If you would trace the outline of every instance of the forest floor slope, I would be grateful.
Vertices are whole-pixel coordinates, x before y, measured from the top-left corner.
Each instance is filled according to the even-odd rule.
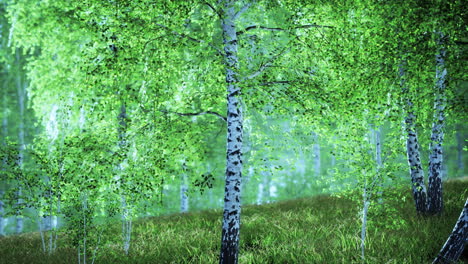
[[[242,213],[242,219],[240,253],[240,263],[362,263],[360,257],[360,226],[359,205],[346,198],[326,196],[313,197],[262,205],[244,206]],[[387,207],[369,209],[369,226],[366,250],[366,263],[430,263],[436,255],[452,230],[468,195],[468,179],[447,181],[444,185],[444,194],[445,206],[443,215],[423,218],[416,214],[409,188],[403,188],[387,192],[387,198],[399,192],[405,194],[397,203],[387,202]],[[221,238],[221,210],[209,210],[207,211],[141,219],[135,222],[129,255],[125,256],[122,249],[121,226],[116,223],[103,233],[95,263],[217,263]],[[78,263],[77,252],[66,238],[66,234],[60,239],[56,253],[49,255],[42,253],[40,236],[36,233],[0,238],[0,263],[12,264],[17,263]],[[468,261],[466,251],[461,261]]]

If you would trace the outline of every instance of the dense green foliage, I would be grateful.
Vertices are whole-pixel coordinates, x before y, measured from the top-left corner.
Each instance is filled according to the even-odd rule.
[[[181,260],[202,256],[201,262],[215,262],[217,252],[207,256],[201,247],[175,246],[179,241],[163,234],[165,248],[154,249],[152,245],[138,244],[139,237],[155,230],[165,230],[163,220],[144,221],[140,218],[163,215],[180,211],[219,208],[235,200],[236,222],[240,215],[240,205],[259,204],[329,193],[347,199],[321,198],[291,202],[299,211],[295,217],[322,224],[319,228],[323,233],[305,232],[305,224],[284,233],[273,233],[254,239],[249,229],[263,228],[254,218],[264,219],[286,204],[247,209],[244,216],[241,262],[268,262],[273,258],[287,262],[307,262],[305,258],[357,261],[359,238],[350,234],[359,230],[358,217],[361,222],[361,257],[371,263],[391,254],[373,240],[380,230],[408,230],[418,222],[435,224],[431,221],[402,214],[402,205],[410,202],[403,192],[396,192],[394,188],[411,188],[407,161],[410,149],[404,147],[411,127],[418,133],[422,164],[438,164],[437,174],[445,179],[465,176],[467,115],[466,26],[464,1],[376,1],[372,0],[324,1],[261,0],[177,1],[142,0],[74,1],[2,0],[0,4],[1,147],[0,152],[0,233],[21,233],[24,218],[26,231],[40,230],[43,251],[60,257],[62,250],[78,250],[78,260],[91,259],[94,251],[100,259],[121,258],[119,248],[130,248],[128,259],[138,256],[161,259],[177,256]],[[442,237],[431,247],[413,243],[419,257],[393,248],[397,262],[428,261],[442,242]],[[218,249],[219,234],[215,232],[192,244],[209,243],[210,250]],[[315,243],[315,238],[339,238],[335,248]],[[177,228],[188,234],[199,232],[201,227],[186,225]],[[122,221],[122,230],[107,230],[117,221]],[[332,206],[312,209],[319,199]],[[340,218],[340,213],[355,214],[348,222]],[[455,214],[450,201],[446,199],[447,214]],[[275,229],[276,222],[267,221],[264,228]],[[440,152],[436,163],[428,157],[435,152]],[[344,255],[336,255],[339,247],[346,249]],[[209,226],[216,225],[209,211]],[[401,233],[402,238],[411,239],[411,233]],[[283,222],[293,222],[286,213]],[[322,217],[330,217],[325,226]],[[311,245],[302,249],[299,244]]]

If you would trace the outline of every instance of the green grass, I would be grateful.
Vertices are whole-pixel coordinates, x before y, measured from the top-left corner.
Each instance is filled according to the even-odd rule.
[[[240,257],[240,263],[361,263],[359,242],[360,224],[357,204],[347,199],[327,196],[313,197],[258,206],[244,206],[242,213]],[[105,232],[103,236],[96,263],[217,263],[220,243],[221,210],[210,210],[201,212],[142,219],[135,222],[131,248],[128,256],[123,255],[120,242],[120,225],[114,225]],[[368,233],[366,255],[366,263],[430,263],[446,240],[458,217],[468,194],[468,181],[458,181],[445,182],[444,187],[445,210],[441,216],[423,218],[416,215],[410,193],[407,188],[388,193],[391,197],[394,193],[403,192],[406,198],[393,212],[381,213],[371,213],[371,221]],[[49,256],[41,252],[40,236],[36,233],[0,238],[0,263],[12,264],[17,263],[77,263],[77,250],[65,246],[66,236],[60,240],[57,252]]]

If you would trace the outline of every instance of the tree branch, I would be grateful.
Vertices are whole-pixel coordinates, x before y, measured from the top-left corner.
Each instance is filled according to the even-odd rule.
[[[269,59],[266,63],[262,64],[258,70],[252,74],[240,80],[242,81],[252,79],[256,77],[262,73],[270,64],[285,52],[287,48],[287,46],[285,46],[281,52],[274,56]]]
[[[244,34],[245,32],[256,29],[260,29],[272,31],[287,31],[299,29],[319,28],[335,28],[331,26],[312,24],[308,24],[310,25],[302,25],[294,27],[289,28],[269,27],[256,25],[250,26],[241,31],[238,31],[237,34],[238,35]]]
[[[455,41],[454,43],[458,45],[468,45],[468,41]]]
[[[260,86],[267,86],[277,84],[289,84],[293,82],[294,81],[269,81],[271,82],[267,82],[258,84]]]
[[[214,115],[226,122],[227,122],[227,118],[216,112],[212,111],[205,111],[197,113],[182,113],[170,111],[164,110],[158,110],[163,113],[168,113],[175,114],[181,116],[196,116],[208,114]]]
[[[215,14],[217,14],[220,19],[222,18],[222,16],[220,12],[216,9],[215,9],[213,5],[206,1],[203,1],[203,3],[209,7]]]
[[[207,41],[197,39],[185,34],[177,32],[178,31],[173,30],[166,26],[161,24],[156,23],[154,24],[168,31],[173,34],[182,38],[184,38],[194,42],[201,43],[205,43],[207,44],[214,49],[221,55],[224,56],[224,54],[219,48],[215,46],[210,43],[205,42]]]

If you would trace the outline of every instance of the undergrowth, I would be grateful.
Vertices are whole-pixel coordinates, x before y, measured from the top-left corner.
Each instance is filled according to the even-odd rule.
[[[361,263],[359,241],[360,223],[358,205],[347,199],[327,196],[318,196],[310,198],[306,198],[263,205],[245,206],[242,211],[241,241],[239,263]],[[128,257],[123,253],[120,236],[120,225],[116,224],[107,228],[102,237],[95,263],[217,263],[221,238],[221,221],[222,213],[219,209],[207,211],[141,219],[135,222],[130,251]],[[399,201],[392,215],[380,214],[373,214],[368,232],[365,263],[431,263],[450,233],[458,217],[468,195],[468,181],[452,181],[444,184],[444,212],[441,216],[423,217],[416,215],[411,194],[407,187],[393,191],[402,192],[406,198]],[[42,253],[39,233],[31,233],[0,238],[0,263],[10,264],[21,263],[29,264],[40,263],[77,263],[77,251],[69,246],[66,234],[62,235],[56,253],[49,255]],[[399,225],[381,224],[393,219],[396,214],[401,221]],[[462,261],[468,260],[465,255]]]

